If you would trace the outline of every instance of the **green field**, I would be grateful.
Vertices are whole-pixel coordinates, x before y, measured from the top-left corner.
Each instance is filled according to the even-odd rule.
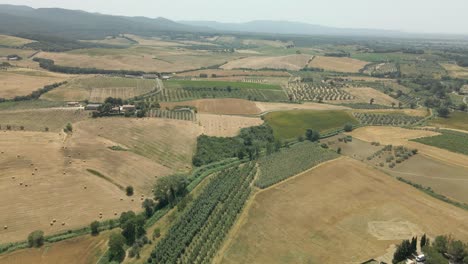
[[[463,154],[468,155],[468,133],[464,133],[455,131],[445,130],[440,131],[443,134],[436,136],[423,138],[415,139],[413,141],[433,146],[455,152]]]
[[[237,98],[258,101],[272,101],[276,102],[281,101],[287,101],[288,99],[286,94],[279,85],[238,82],[210,81],[198,81],[176,80],[164,82],[165,88],[161,93],[159,93],[146,98],[144,99],[149,102],[156,101],[162,102],[181,101],[208,98]]]
[[[339,155],[334,151],[320,147],[319,144],[306,141],[296,144],[289,148],[283,149],[279,152],[263,157],[259,161],[260,174],[258,179],[255,184],[261,188],[265,188],[290,177],[298,174],[323,162],[332,159],[337,158]]]
[[[401,75],[411,77],[423,76],[437,78],[447,75],[447,71],[441,66],[436,62],[430,61],[417,61],[419,62],[411,63],[402,63],[400,66]]]
[[[265,115],[265,120],[273,129],[275,138],[280,139],[292,139],[305,134],[306,129],[318,130],[323,134],[337,129],[341,129],[347,123],[358,124],[358,121],[349,113],[342,111],[324,111],[296,110],[294,111],[273,112]]]
[[[464,130],[468,131],[468,114],[467,112],[463,112],[455,111],[457,112],[452,112],[448,118],[441,118],[439,117],[433,120],[431,120],[429,124],[433,126],[437,126],[442,127],[456,129]]]

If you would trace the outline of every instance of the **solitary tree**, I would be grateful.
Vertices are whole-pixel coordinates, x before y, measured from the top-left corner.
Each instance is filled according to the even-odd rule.
[[[345,123],[344,130],[346,132],[351,132],[353,129],[353,125],[351,123],[347,123],[346,125]]]
[[[437,112],[440,117],[446,118],[448,117],[450,112],[448,108],[444,106],[445,107],[441,107],[437,109]]]
[[[127,186],[126,189],[126,195],[129,196],[133,196],[134,192],[134,190],[133,186]]]
[[[29,247],[41,247],[44,243],[44,232],[40,230],[35,230],[37,231],[34,231],[28,235],[28,243]]]
[[[423,248],[426,244],[427,240],[426,239],[426,234],[424,234],[421,238],[420,243],[420,247]]]
[[[90,224],[91,234],[94,235],[94,236],[99,234],[99,229],[100,223],[97,221],[95,221]]]
[[[370,100],[370,105],[374,105],[373,104],[375,100],[376,99],[372,98]]]
[[[314,142],[320,139],[320,135],[319,132],[315,131],[311,129],[307,129],[305,135],[307,140]]]

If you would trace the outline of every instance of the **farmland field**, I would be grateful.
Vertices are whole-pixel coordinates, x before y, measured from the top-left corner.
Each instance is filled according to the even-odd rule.
[[[428,145],[429,145],[455,152],[463,154],[468,155],[468,133],[446,130],[440,130],[441,135],[429,137],[424,138],[414,139],[414,141]]]
[[[321,56],[315,56],[312,61],[308,66],[315,68],[319,68],[330,71],[343,72],[353,72],[357,73],[369,63],[360,60],[349,58],[327,57]]]
[[[396,126],[400,126],[413,125],[423,120],[423,117],[405,115],[405,114],[392,113],[386,112],[388,113],[382,112],[384,113],[373,112],[375,113],[355,113],[353,114],[356,119],[358,119],[361,124],[370,125],[375,125]]]
[[[423,62],[411,63],[407,63],[401,64],[400,68],[401,70],[401,74],[404,76],[425,76],[435,78],[440,78],[443,76],[447,75],[447,71],[441,66],[436,62],[429,61],[425,61]]]
[[[456,78],[468,78],[468,67],[462,67],[455,64],[443,63],[442,66],[443,67],[447,70],[450,76]]]
[[[303,142],[294,145],[291,147],[261,158],[259,161],[259,168],[260,172],[258,179],[255,183],[259,188],[265,188],[278,183],[290,177],[300,173],[328,160],[337,158],[339,156],[335,151],[324,149],[315,143],[307,142]]]
[[[354,97],[355,99],[354,100],[350,100],[349,103],[370,103],[370,99],[374,99],[374,104],[384,105],[387,106],[391,106],[392,103],[394,103],[398,106],[399,101],[393,98],[388,95],[381,92],[373,88],[365,87],[355,87],[351,88],[344,88],[342,89],[343,91],[348,93]]]
[[[232,98],[247,99],[257,101],[286,101],[287,97],[285,93],[279,85],[252,83],[241,82],[209,81],[169,81],[164,83],[166,87],[161,92],[144,99],[148,101],[168,102],[175,101],[182,101],[209,98]]]
[[[347,158],[343,158],[323,164],[281,184],[257,193],[247,208],[239,227],[220,257],[220,263],[358,263],[384,255],[391,245],[416,235],[420,237],[424,233],[433,236],[442,233],[455,233],[462,239],[468,239],[468,212],[435,199],[360,162]],[[384,259],[387,263],[392,260]]]
[[[210,136],[225,137],[232,137],[238,135],[241,129],[253,126],[257,126],[263,124],[263,122],[260,118],[225,115],[200,114],[196,117],[198,117],[198,122],[203,130],[203,134]]]
[[[7,126],[11,126],[11,130],[21,130],[21,125],[25,131],[45,131],[47,127],[50,132],[61,132],[67,123],[72,123],[86,119],[89,117],[89,113],[81,110],[65,109],[37,109],[33,110],[0,111],[0,130],[7,130]]]
[[[34,42],[34,41],[27,39],[12,36],[4,35],[0,35],[0,46],[14,47],[18,47]]]
[[[211,78],[216,74],[216,78],[222,77],[237,76],[265,76],[286,77],[290,77],[290,74],[286,72],[278,71],[269,71],[239,70],[229,70],[215,69],[211,69],[209,70],[200,70],[180,73],[176,75],[178,76],[182,76],[199,77],[201,73],[202,74],[207,74],[208,77]]]
[[[292,111],[276,112],[269,113],[265,116],[265,120],[273,129],[275,138],[282,139],[287,139],[296,138],[299,136],[304,136],[307,129],[311,129],[319,131],[322,133],[330,132],[331,130],[342,129],[346,123],[358,124],[357,120],[349,113],[342,111],[319,111],[297,110]]]
[[[438,118],[434,119],[429,122],[430,125],[439,127],[457,129],[464,130],[468,131],[468,113],[464,112],[452,112],[448,118]]]
[[[253,115],[258,114],[261,112],[254,102],[241,99],[201,99],[199,100],[188,101],[182,102],[176,102],[168,103],[170,102],[161,103],[161,108],[167,108],[171,109],[177,106],[189,106],[196,107],[199,113],[223,114],[234,115]]]
[[[29,69],[21,68],[13,68],[6,71],[0,70],[0,98],[12,99],[16,96],[23,96],[31,94],[32,92],[44,87],[46,85],[63,82],[64,81],[70,79],[70,76],[63,74],[52,73],[48,72]]]
[[[133,98],[133,97],[148,93],[156,89],[156,84],[155,80],[137,79],[116,77],[94,76],[96,77],[82,78],[78,78],[71,81],[67,84],[45,94],[41,97],[42,99],[60,101],[81,101],[88,100],[91,102],[103,102],[108,97],[127,99]]]
[[[142,205],[138,202],[134,202],[126,196],[124,191],[119,188],[113,183],[86,172],[87,167],[98,170],[123,186],[135,183],[135,195],[149,194],[148,187],[142,187],[146,180],[153,181],[152,174],[165,172],[157,164],[151,163],[131,153],[115,153],[103,146],[101,141],[88,137],[84,140],[79,140],[79,129],[75,127],[76,133],[70,139],[64,142],[64,136],[57,133],[8,131],[2,133],[0,140],[0,147],[3,151],[0,155],[0,166],[4,169],[0,170],[0,198],[3,202],[0,206],[0,210],[5,211],[15,208],[15,213],[7,214],[0,214],[0,222],[9,228],[0,230],[0,243],[25,240],[28,234],[34,230],[41,229],[48,235],[80,227],[94,220],[100,220],[99,213],[103,213],[103,219],[115,218],[115,213],[119,213],[129,210],[138,210]],[[54,219],[58,221],[54,224],[50,224]],[[99,168],[106,168],[105,172]]]
[[[351,55],[351,57],[357,59],[370,62],[395,62],[414,61],[419,56],[414,54],[396,53],[356,53]]]
[[[32,249],[24,249],[0,256],[0,264],[19,263],[55,264],[65,263],[76,264],[81,264],[96,263],[105,250],[107,250],[107,242],[110,232],[101,232],[100,236],[92,236],[88,235],[47,245],[40,249],[30,248]]]
[[[288,84],[288,94],[292,95],[293,99],[297,101],[346,101],[354,99],[354,96],[339,88],[323,86],[316,86],[312,84],[308,83],[300,83],[292,82]]]
[[[401,177],[415,183],[420,184],[425,187],[431,187],[436,193],[441,194],[454,200],[468,204],[468,185],[467,168],[466,168],[434,159],[423,155],[417,155],[406,161],[400,164],[397,168],[390,170],[386,170],[390,175],[397,177]]]
[[[250,57],[231,61],[220,67],[225,70],[240,69],[278,69],[295,70],[299,70],[305,67],[308,63],[311,58],[311,55],[300,54],[302,55],[292,55],[276,57]]]

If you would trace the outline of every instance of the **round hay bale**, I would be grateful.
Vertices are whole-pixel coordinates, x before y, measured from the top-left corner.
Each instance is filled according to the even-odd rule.
[[[17,155],[17,158],[20,158],[20,155]]]
[[[64,176],[66,173],[67,172],[63,172]]]
[[[54,224],[56,221],[56,219],[53,219]]]
[[[25,183],[25,187],[28,187],[27,183],[26,185]]]
[[[62,226],[66,225],[65,224],[65,222],[62,222]]]
[[[134,199],[131,199],[132,202],[134,202]]]
[[[20,185],[23,185],[23,182],[20,182]]]
[[[50,222],[50,226],[53,226],[54,223],[52,222]]]
[[[35,175],[34,171],[32,174],[33,175]]]
[[[35,168],[35,171],[38,171],[38,168]]]
[[[15,176],[12,176],[12,179],[15,179]]]
[[[123,198],[120,198],[120,201],[123,201]]]
[[[84,186],[84,189],[87,189],[87,186]]]
[[[9,228],[8,227],[6,224],[4,227],[5,230]]]
[[[114,212],[114,215],[117,216],[119,214],[116,212]]]

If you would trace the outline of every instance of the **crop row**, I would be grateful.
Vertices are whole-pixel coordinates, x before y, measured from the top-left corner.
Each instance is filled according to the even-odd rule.
[[[214,176],[209,182],[202,192],[193,202],[191,206],[183,211],[179,219],[170,228],[167,234],[156,246],[146,263],[210,263],[216,253],[220,247],[230,229],[236,220],[250,194],[251,190],[250,185],[255,174],[255,165],[252,163],[245,165],[225,170]]]
[[[282,90],[254,89],[247,89],[233,88],[229,89],[225,88],[184,88],[182,89],[164,89],[159,93],[151,96],[149,100],[161,102],[180,101],[208,98],[237,98],[258,101],[283,101],[287,100],[286,94]]]
[[[306,83],[302,83],[292,82],[288,84],[288,92],[295,100],[304,101],[318,101],[325,100],[329,101],[340,100],[351,100],[355,97],[341,89],[333,87],[320,86],[316,86]]]
[[[167,110],[157,109],[153,109],[149,111],[148,110],[147,117],[150,117],[162,118],[171,119],[182,120],[191,121],[196,121],[196,115],[194,112],[190,111],[177,111]]]
[[[259,166],[260,174],[258,179],[255,184],[262,189],[277,183],[317,165],[325,161],[339,157],[334,151],[320,147],[318,144],[305,141],[294,145],[289,148],[284,149],[280,151],[267,156],[262,157],[259,161]]]
[[[388,114],[366,113],[354,113],[355,118],[362,124],[367,125],[372,125],[395,126],[399,126],[412,125],[417,123],[423,120],[425,118],[421,117],[412,116],[401,114]]]

